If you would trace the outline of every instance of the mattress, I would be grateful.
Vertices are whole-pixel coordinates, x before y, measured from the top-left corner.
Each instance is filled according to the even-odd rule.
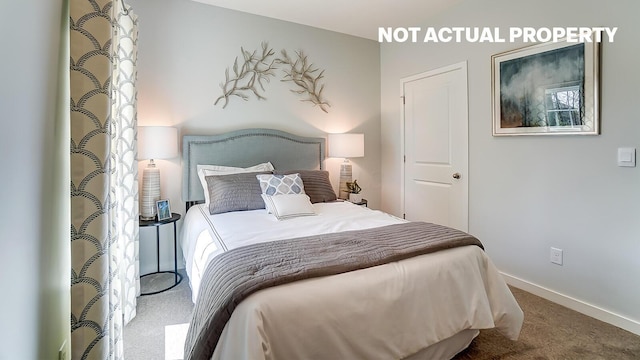
[[[402,359],[447,345],[446,354],[453,354],[468,345],[473,330],[495,327],[511,340],[517,338],[522,324],[523,314],[501,276],[486,254],[478,246],[464,246],[352,272],[300,281],[258,291],[243,301],[234,311],[222,334],[212,358],[217,359],[290,359],[295,358],[324,359],[339,358]],[[350,230],[366,229],[405,222],[388,214],[344,202],[313,204],[318,215],[278,221],[264,210],[249,211],[210,215],[205,207],[198,205],[189,209],[183,228],[182,245],[194,301],[197,301],[200,279],[208,261],[218,254],[228,250],[253,243]],[[457,344],[461,349],[451,349],[451,344]]]

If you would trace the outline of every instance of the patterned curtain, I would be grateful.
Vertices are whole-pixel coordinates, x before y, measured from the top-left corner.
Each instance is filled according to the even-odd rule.
[[[113,42],[114,54],[112,121],[111,163],[113,167],[111,182],[112,218],[113,249],[112,268],[119,268],[119,274],[113,274],[117,283],[112,287],[122,290],[121,300],[125,326],[136,314],[136,299],[140,294],[140,284],[138,246],[139,230],[137,139],[137,92],[135,84],[137,76],[137,39],[138,33],[137,18],[126,4],[126,10],[119,9],[115,27],[116,35]],[[117,0],[118,6],[123,3]]]
[[[139,289],[139,280],[137,258],[138,224],[136,144],[136,116],[135,69],[136,19],[131,12],[122,15],[121,0],[70,0],[70,9],[71,169],[71,256],[72,263],[71,300],[72,359],[123,359],[122,335],[124,323],[135,316],[135,299]]]

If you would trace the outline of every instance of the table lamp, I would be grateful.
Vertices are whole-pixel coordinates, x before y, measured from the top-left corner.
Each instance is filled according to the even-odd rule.
[[[341,199],[348,199],[349,191],[347,187],[347,182],[352,182],[352,167],[348,158],[364,157],[364,134],[328,134],[329,150],[329,157],[333,157],[344,158],[344,162],[341,164],[340,173],[339,193],[338,197]]]
[[[160,172],[154,163],[154,159],[170,159],[178,156],[178,133],[177,128],[173,127],[155,126],[140,126],[138,129],[138,160],[144,160],[149,159],[149,165],[143,170],[142,190],[140,201],[141,206],[140,213],[141,218],[147,220],[154,219],[157,213],[156,205],[156,201],[160,200]]]

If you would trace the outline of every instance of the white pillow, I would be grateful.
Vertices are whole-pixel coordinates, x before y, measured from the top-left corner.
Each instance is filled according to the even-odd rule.
[[[311,204],[309,196],[305,194],[284,194],[272,196],[270,195],[262,194],[262,197],[265,203],[265,206],[269,212],[274,214],[278,220],[282,220],[302,216],[316,215],[312,204]]]
[[[274,167],[270,162],[266,162],[250,167],[244,168],[214,165],[197,165],[197,173],[203,189],[205,199],[205,203],[208,207],[210,201],[209,196],[208,185],[205,178],[207,176],[227,175],[231,174],[242,173],[266,171],[273,171]]]

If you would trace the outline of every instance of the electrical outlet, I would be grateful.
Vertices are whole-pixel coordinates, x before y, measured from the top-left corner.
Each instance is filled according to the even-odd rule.
[[[58,360],[69,360],[67,353],[66,344],[66,340],[65,340],[59,349],[58,356]]]
[[[555,264],[562,265],[563,265],[563,250],[558,248],[551,247],[550,254],[550,261]]]

